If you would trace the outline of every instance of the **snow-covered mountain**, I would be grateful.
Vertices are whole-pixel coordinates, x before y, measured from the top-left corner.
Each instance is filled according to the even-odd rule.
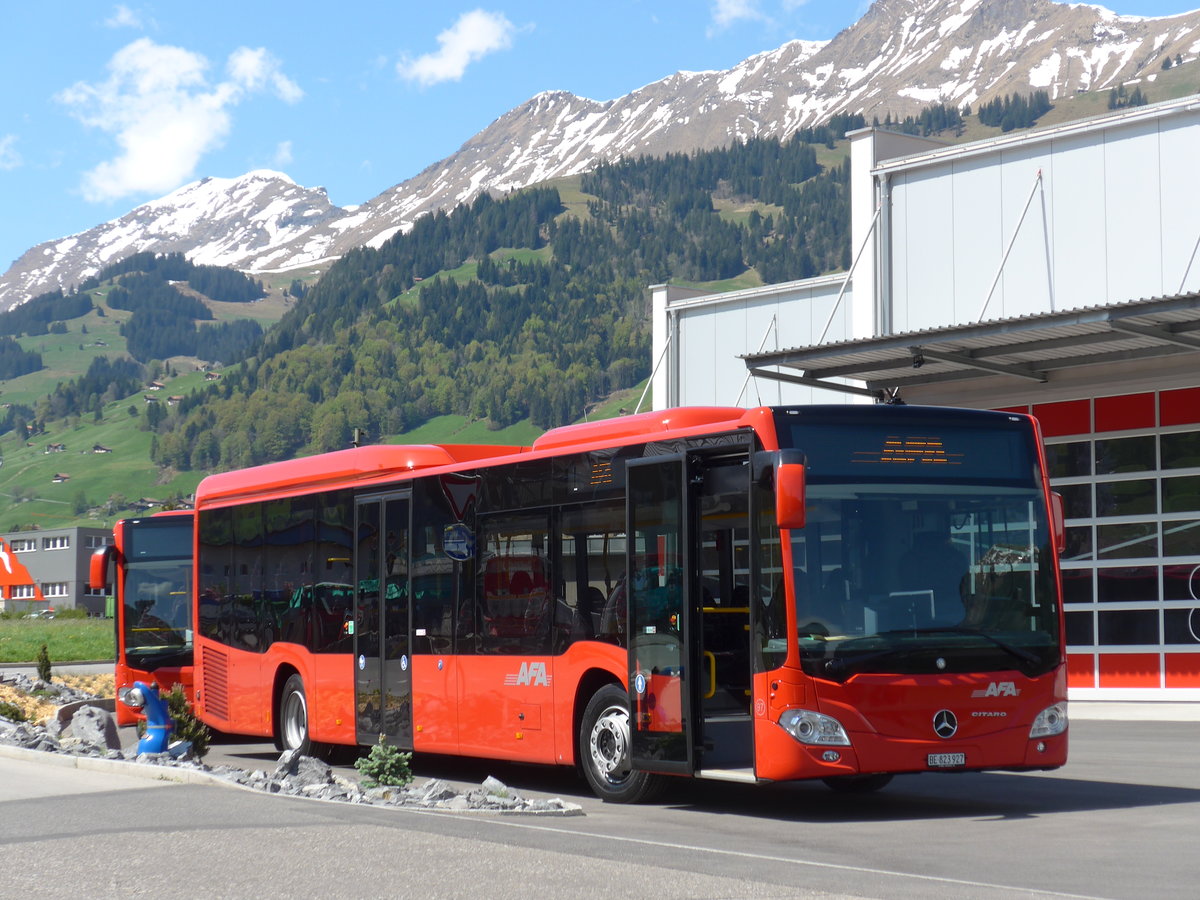
[[[499,118],[448,157],[354,209],[333,207],[323,190],[302,188],[280,173],[257,171],[235,179],[203,179],[94,229],[29,249],[0,279],[0,309],[10,308],[44,291],[71,284],[136,251],[183,251],[196,262],[226,265],[253,273],[327,262],[358,245],[378,245],[424,213],[457,204],[484,190],[502,192],[589,169],[600,159],[710,148],[751,136],[785,136],[839,112],[902,117],[932,103],[975,107],[994,96],[1043,89],[1058,103],[1081,91],[1104,90],[1137,78],[1156,78],[1165,56],[1200,65],[1200,10],[1165,18],[1121,17],[1103,7],[1036,0],[877,0],[862,19],[827,42],[794,42],[747,59],[727,71],[679,72],[613,100],[599,103],[564,92],[543,92]]]

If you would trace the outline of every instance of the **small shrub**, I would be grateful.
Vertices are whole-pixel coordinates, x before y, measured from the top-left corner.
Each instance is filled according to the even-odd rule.
[[[27,717],[22,709],[15,704],[5,701],[0,701],[0,716],[14,722],[22,722],[27,721]]]
[[[43,643],[41,646],[36,659],[36,666],[39,679],[48,683],[51,681],[51,664],[47,644]]]
[[[379,786],[404,786],[410,783],[413,779],[409,764],[411,759],[411,754],[400,750],[386,741],[385,736],[381,734],[377,743],[373,745],[368,755],[355,761],[354,766],[364,776],[363,785],[368,788]]]
[[[210,729],[196,718],[189,707],[182,685],[176,683],[166,697],[169,713],[175,724],[172,739],[191,741],[193,755],[200,760],[207,752],[211,737]]]

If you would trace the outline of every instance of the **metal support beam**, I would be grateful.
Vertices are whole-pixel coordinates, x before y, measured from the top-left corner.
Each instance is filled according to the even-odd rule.
[[[954,363],[965,367],[983,370],[1000,374],[1014,376],[1044,383],[1047,379],[1046,373],[1024,365],[1006,365],[978,359],[970,355],[931,349],[920,346],[910,347],[914,362],[914,368],[918,368],[915,361],[919,358],[931,359]]]
[[[977,322],[982,322],[983,318],[1016,240],[1033,198],[1042,184],[1042,171],[1039,167],[1036,173],[1035,180],[1004,253],[1001,261],[989,288],[983,304],[976,319]]]
[[[1195,337],[1170,330],[1170,326],[1150,326],[1117,320],[1110,323],[1110,327],[1115,331],[1127,334],[1141,336],[1195,350],[1200,350],[1200,337]]]
[[[823,344],[834,319],[846,290],[850,283],[854,272],[863,253],[866,248],[880,217],[880,209],[878,205],[866,235],[854,257],[851,265],[842,284],[834,304],[826,321],[820,336],[815,343],[819,345]]]
[[[783,382],[836,391],[871,398],[881,402],[887,398],[883,391],[876,390],[833,382],[826,382],[819,379],[801,375],[796,375],[758,368],[751,368],[751,374],[757,378],[765,378]]]

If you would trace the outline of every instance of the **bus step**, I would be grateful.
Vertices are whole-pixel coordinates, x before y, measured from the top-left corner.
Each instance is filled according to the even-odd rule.
[[[695,777],[705,779],[731,782],[750,783],[756,783],[757,779],[752,768],[741,768],[737,769],[707,769],[695,772]]]

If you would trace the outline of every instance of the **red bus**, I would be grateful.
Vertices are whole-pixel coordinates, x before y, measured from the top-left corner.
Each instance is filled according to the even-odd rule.
[[[115,601],[114,616],[116,654],[115,684],[118,691],[139,681],[158,684],[164,696],[178,683],[182,685],[189,699],[192,695],[193,632],[193,584],[194,514],[190,511],[165,511],[152,516],[120,520],[114,527],[114,544],[97,550],[91,557],[89,583],[94,590],[110,586]],[[131,725],[141,716],[124,703],[115,705],[118,725]]]
[[[551,430],[528,447],[369,446],[211,476],[197,490],[196,710],[201,719],[224,732],[274,737],[279,747],[373,744],[381,735],[405,750],[578,766],[600,798],[626,802],[649,798],[670,775],[750,782],[819,778],[839,790],[875,790],[896,773],[1052,769],[1067,756],[1066,672],[1057,529],[1036,422],[1024,415],[898,406],[815,406],[770,408],[682,408]]]

